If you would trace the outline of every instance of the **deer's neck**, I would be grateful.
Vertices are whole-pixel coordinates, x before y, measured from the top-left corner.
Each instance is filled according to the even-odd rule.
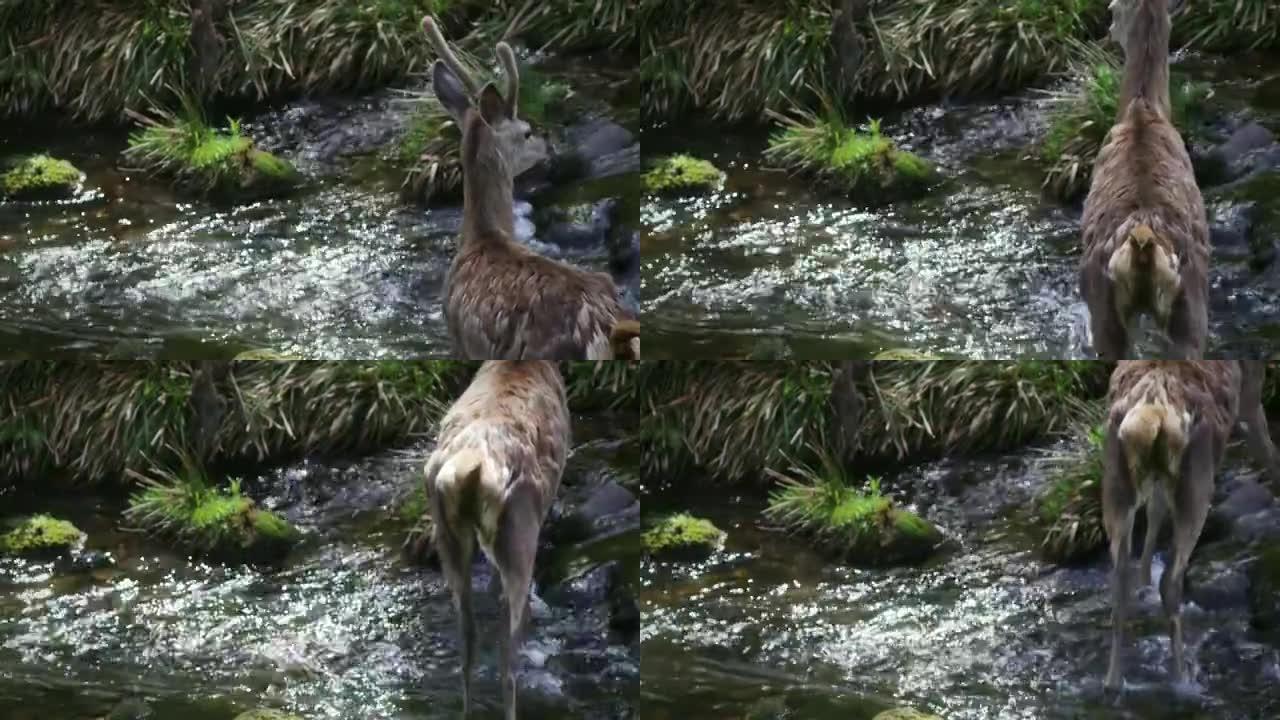
[[[1134,0],[1138,5],[1134,8],[1125,46],[1125,60],[1124,77],[1121,90],[1121,113],[1125,110],[1131,101],[1140,98],[1152,103],[1168,120],[1171,112],[1169,92],[1169,74],[1168,61],[1171,25],[1168,0]]]
[[[464,244],[512,241],[514,233],[513,182],[511,174],[497,147],[491,130],[473,110],[468,116],[463,145],[464,218],[463,231]]]
[[[502,172],[494,172],[472,167],[464,170],[464,212],[463,235],[466,243],[487,243],[514,239],[513,189],[509,176]]]

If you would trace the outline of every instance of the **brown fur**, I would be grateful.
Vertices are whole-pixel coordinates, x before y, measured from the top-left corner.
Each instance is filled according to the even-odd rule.
[[[615,328],[621,323],[635,320],[622,307],[614,280],[604,273],[588,271],[539,255],[514,240],[513,173],[495,128],[513,118],[515,97],[504,98],[492,83],[481,90],[478,108],[468,104],[462,114],[463,140],[461,149],[464,180],[464,220],[460,245],[447,277],[444,292],[446,321],[456,349],[466,358],[481,359],[603,360],[616,358]],[[447,64],[454,61],[437,61],[432,80],[442,104],[457,106],[465,96],[447,73]],[[508,73],[508,94],[517,92],[514,56],[508,47],[500,46],[498,54]],[[624,342],[628,353],[638,359],[639,337]],[[428,35],[440,35],[428,18]]]
[[[1194,359],[1203,356],[1207,337],[1207,276],[1210,251],[1208,226],[1203,202],[1183,140],[1171,123],[1167,62],[1170,26],[1167,0],[1132,0],[1137,3],[1128,20],[1125,69],[1119,116],[1096,160],[1082,223],[1084,251],[1080,282],[1082,294],[1089,308],[1093,343],[1099,355],[1107,360],[1127,357],[1130,351],[1130,330],[1137,315],[1150,313],[1170,338],[1172,356]]]
[[[1136,510],[1147,507],[1147,529],[1141,564],[1142,581],[1150,584],[1153,553],[1166,513],[1173,518],[1173,544],[1170,562],[1161,580],[1160,590],[1172,643],[1171,679],[1181,683],[1185,669],[1181,613],[1182,586],[1190,556],[1200,535],[1213,493],[1214,475],[1233,426],[1240,420],[1247,425],[1250,451],[1272,480],[1277,477],[1277,459],[1261,404],[1264,364],[1256,361],[1120,361],[1111,377],[1102,491],[1104,524],[1109,538],[1112,563],[1112,646],[1106,686],[1115,690],[1123,684],[1122,644],[1130,590],[1129,563]]]
[[[559,487],[570,440],[570,423],[564,381],[555,363],[542,361],[490,361],[483,364],[469,386],[441,421],[437,449],[429,458],[424,471],[434,526],[434,541],[458,612],[461,641],[464,713],[469,712],[475,633],[471,604],[471,561],[477,544],[501,577],[506,611],[499,636],[501,680],[507,720],[516,719],[516,685],[513,666],[526,619],[539,531]]]

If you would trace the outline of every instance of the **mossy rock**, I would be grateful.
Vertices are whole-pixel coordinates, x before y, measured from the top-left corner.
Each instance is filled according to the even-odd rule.
[[[143,528],[175,540],[182,548],[228,561],[269,561],[283,556],[301,537],[300,532],[276,513],[258,508],[253,500],[240,492],[239,483],[234,481],[227,487],[214,488],[201,481],[188,480],[169,484],[153,482],[132,497],[126,513]]]
[[[937,179],[937,173],[929,163],[913,153],[898,148],[892,139],[882,134],[878,122],[872,121],[865,130],[846,127],[843,120],[835,117],[825,118],[810,115],[789,123],[770,138],[765,157],[773,164],[815,179],[832,190],[858,201],[876,204],[921,196]]]
[[[695,195],[714,191],[722,187],[726,175],[709,161],[682,154],[660,158],[643,177],[644,188],[648,193],[658,195]]]
[[[34,155],[24,159],[0,178],[0,185],[7,197],[17,200],[52,200],[69,198],[75,195],[82,182],[83,174],[69,162],[46,155]]]
[[[753,704],[745,716],[745,720],[787,720],[791,715],[784,696],[773,696],[760,699]]]
[[[234,720],[304,720],[301,716],[294,714],[272,709],[255,709],[237,715]]]
[[[1256,202],[1257,211],[1251,231],[1251,250],[1261,256],[1271,253],[1273,240],[1280,232],[1280,171],[1272,170],[1258,174],[1213,196],[1235,202]]]
[[[707,520],[682,513],[664,517],[643,533],[642,541],[645,552],[653,558],[663,560],[694,561],[708,558],[723,547],[726,534]]]
[[[0,535],[0,554],[5,554],[32,557],[56,557],[81,546],[85,537],[84,533],[71,523],[46,514],[40,514],[25,518],[5,534]]]
[[[1253,625],[1260,630],[1269,633],[1280,634],[1280,544],[1273,544],[1263,549],[1249,570],[1250,589],[1249,596]]]
[[[238,122],[232,121],[228,130],[215,130],[193,115],[185,119],[167,116],[168,124],[156,122],[130,136],[126,158],[151,174],[171,179],[177,186],[189,192],[222,200],[240,201],[281,195],[301,183],[301,175],[289,162],[255,147],[252,139],[244,135]]]
[[[880,493],[878,481],[873,480],[866,491],[854,491],[842,475],[821,475],[810,470],[808,483],[784,478],[781,487],[772,493],[765,514],[796,532],[813,539],[821,551],[854,565],[875,567],[918,563],[928,559],[945,540],[936,527],[916,514],[898,507],[890,498]],[[839,472],[834,468],[828,467],[828,472]]]
[[[911,708],[896,708],[878,713],[873,720],[943,720],[940,716],[924,713]]]

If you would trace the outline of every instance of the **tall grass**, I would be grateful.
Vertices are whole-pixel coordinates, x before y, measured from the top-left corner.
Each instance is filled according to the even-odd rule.
[[[645,447],[642,463],[646,477],[665,478],[696,467],[717,481],[765,481],[767,470],[780,470],[787,457],[805,458],[811,448],[830,448],[833,417],[830,403],[831,377],[829,364],[820,362],[720,362],[660,363],[640,381],[641,435]],[[974,361],[933,361],[925,362],[878,362],[857,390],[864,395],[866,410],[858,433],[862,459],[898,460],[954,452],[967,452],[1010,448],[1068,427],[1085,408],[1087,399],[1101,395],[1108,369],[1102,363],[1059,361],[992,362]]]

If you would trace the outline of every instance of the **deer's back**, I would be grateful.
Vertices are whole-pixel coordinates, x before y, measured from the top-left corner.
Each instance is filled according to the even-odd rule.
[[[617,319],[625,316],[612,278],[602,273],[586,271],[544,257],[517,245],[463,248],[454,259],[446,286],[445,315],[454,344],[469,358],[580,360],[611,359],[609,335]]]
[[[1239,364],[1230,360],[1186,361],[1139,360],[1119,362],[1111,377],[1108,398],[1110,417],[1116,423],[1138,404],[1163,399],[1168,405],[1188,411],[1193,417],[1206,419],[1213,427],[1218,447],[1224,447],[1234,422],[1238,408],[1241,374]]]
[[[1136,121],[1125,119],[1113,126],[1095,162],[1089,195],[1086,199],[1082,223],[1086,255],[1102,255],[1105,261],[1111,255],[1117,229],[1134,213],[1147,213],[1151,225],[1172,241],[1185,266],[1207,268],[1209,253],[1209,231],[1202,197],[1195,180],[1193,168],[1181,136],[1171,124],[1156,115]]]
[[[544,361],[490,361],[483,364],[469,386],[442,419],[438,437],[438,446],[433,456],[441,461],[466,448],[476,449],[505,470],[505,483],[524,482],[534,484],[542,501],[541,511],[545,514],[558,488],[570,439],[570,422],[564,383],[556,364]]]

